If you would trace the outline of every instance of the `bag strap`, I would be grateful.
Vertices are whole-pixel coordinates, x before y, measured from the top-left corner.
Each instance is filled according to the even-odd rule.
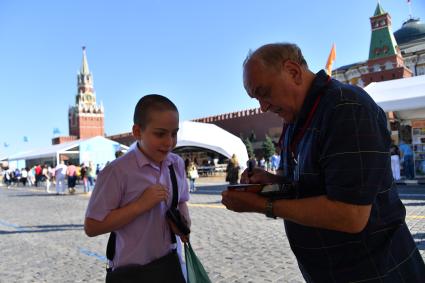
[[[170,176],[172,183],[173,188],[173,192],[172,207],[177,208],[178,202],[178,189],[177,180],[173,165],[171,164],[169,167],[170,172]],[[110,261],[112,261],[114,257],[115,253],[116,243],[116,234],[113,230],[110,234],[107,245],[106,252],[106,258]],[[171,232],[171,239],[173,244],[176,243],[176,237],[174,233],[170,230]],[[111,269],[107,268],[107,271]]]
[[[173,190],[173,197],[171,206],[177,209],[178,203],[178,189],[177,180],[173,165],[171,164],[169,167],[170,173],[170,177],[172,182]]]
[[[173,165],[169,165],[170,177],[172,182],[173,192],[173,197],[171,207],[177,209],[178,203],[178,189],[177,180]],[[170,228],[171,240],[173,244],[176,244],[177,240],[176,241],[176,236]]]
[[[116,235],[114,231],[113,230],[110,234],[107,245],[106,252],[106,258],[111,261],[113,260],[115,253],[115,247],[116,239]]]

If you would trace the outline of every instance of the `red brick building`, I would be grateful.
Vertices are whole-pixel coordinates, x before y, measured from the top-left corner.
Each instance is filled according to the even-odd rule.
[[[70,106],[68,113],[69,123],[69,136],[63,136],[52,138],[52,144],[58,144],[74,140],[88,138],[96,136],[104,136],[104,109],[102,104],[98,105],[96,102],[96,96],[94,88],[92,75],[89,70],[85,47],[83,47],[83,52],[82,65],[79,73],[77,76],[77,94],[75,98],[75,105]]]
[[[280,136],[283,124],[283,121],[280,117],[273,113],[268,112],[262,113],[259,107],[253,109],[243,110],[234,112],[201,118],[192,120],[196,122],[212,123],[243,139],[250,138],[253,133],[255,134],[255,140],[261,141],[265,140],[266,135],[277,141]]]

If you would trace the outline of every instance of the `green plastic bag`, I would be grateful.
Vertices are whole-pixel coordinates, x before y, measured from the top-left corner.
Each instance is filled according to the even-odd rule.
[[[190,242],[184,244],[187,273],[187,279],[188,283],[211,283],[207,273],[204,268],[202,264],[196,255],[191,246]]]

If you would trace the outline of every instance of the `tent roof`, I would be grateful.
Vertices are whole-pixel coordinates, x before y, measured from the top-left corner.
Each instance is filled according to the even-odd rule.
[[[178,135],[178,139],[176,147],[193,146],[210,149],[223,155],[229,158],[235,153],[237,157],[241,167],[245,167],[248,160],[248,156],[245,145],[240,138],[213,124],[188,121],[184,121],[178,126],[180,127]]]
[[[381,82],[373,82],[364,88],[374,100],[385,112],[411,110],[416,109],[425,108],[425,75],[412,77]]]
[[[203,148],[211,150],[221,154],[229,158],[234,154],[237,156],[240,166],[244,168],[248,160],[248,156],[245,145],[240,138],[213,124],[188,121],[184,121],[179,124],[178,138],[176,148],[190,146]],[[135,143],[133,143],[130,148],[135,148]]]
[[[65,143],[38,148],[26,151],[24,151],[11,155],[7,159],[9,160],[34,159],[38,158],[55,157],[57,153],[64,153],[69,150],[78,146],[83,142],[84,142],[96,139],[103,139],[109,142],[115,142],[111,140],[105,138],[101,136],[98,136],[86,139],[81,139]],[[124,145],[120,146],[126,149],[129,148]]]

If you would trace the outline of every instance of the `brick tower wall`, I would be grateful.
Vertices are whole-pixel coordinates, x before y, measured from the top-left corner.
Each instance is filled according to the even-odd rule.
[[[214,124],[235,135],[244,139],[250,136],[253,131],[256,136],[256,140],[263,141],[267,135],[276,140],[280,137],[283,124],[283,121],[280,117],[273,113],[268,112],[264,113],[258,109],[252,109],[203,118],[192,120],[194,121]]]
[[[104,136],[104,118],[103,114],[79,114],[77,118],[79,131],[79,138],[87,138],[97,136]]]

